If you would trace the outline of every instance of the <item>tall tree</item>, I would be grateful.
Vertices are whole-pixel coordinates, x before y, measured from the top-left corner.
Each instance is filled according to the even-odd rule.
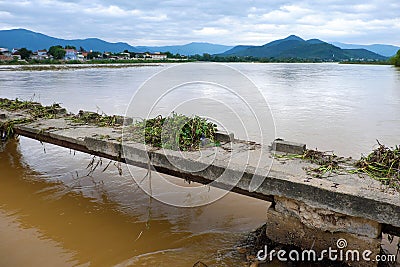
[[[391,58],[391,63],[396,66],[400,67],[400,50],[398,50],[396,54],[396,55]]]
[[[76,47],[75,46],[67,45],[66,44],[65,49],[72,49],[76,50]]]
[[[32,54],[32,51],[25,48],[22,48],[18,50],[19,53],[21,57],[21,59],[25,59],[23,60],[29,59]]]
[[[62,47],[62,46],[57,45],[59,46],[51,46],[49,49],[49,54],[53,56],[54,59],[63,59],[65,56],[66,52]]]

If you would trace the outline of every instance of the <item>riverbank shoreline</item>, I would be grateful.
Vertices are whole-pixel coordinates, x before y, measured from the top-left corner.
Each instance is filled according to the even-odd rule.
[[[170,62],[160,63],[151,63],[111,63],[105,64],[107,63],[95,64],[49,64],[17,65],[0,65],[0,71],[48,71],[69,70],[83,69],[104,68],[120,68],[143,67],[151,67],[164,65]],[[175,63],[174,61],[169,63]]]

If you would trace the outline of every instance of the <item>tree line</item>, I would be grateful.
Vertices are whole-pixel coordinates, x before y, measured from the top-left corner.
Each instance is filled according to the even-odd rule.
[[[400,50],[398,50],[395,56],[393,56],[390,60],[391,64],[396,65],[394,66],[400,67]]]
[[[104,53],[97,51],[92,51],[88,52],[82,47],[77,50],[76,46],[67,45],[63,47],[60,45],[56,45],[50,47],[46,53],[54,58],[52,59],[60,60],[64,59],[66,53],[65,49],[72,49],[81,52],[86,52],[87,54],[86,58],[89,60],[96,59],[106,59],[110,56],[117,55],[121,55],[122,53],[129,54],[129,58],[135,58],[138,54],[140,58],[140,55],[144,53],[129,52],[131,51],[126,50],[120,53]],[[33,55],[32,51],[26,48],[22,48],[18,50],[18,54],[20,55],[22,60],[28,60]],[[180,59],[184,57],[178,53],[174,54],[168,51],[163,53],[168,57],[166,58],[171,58]],[[145,52],[148,53],[150,52]]]

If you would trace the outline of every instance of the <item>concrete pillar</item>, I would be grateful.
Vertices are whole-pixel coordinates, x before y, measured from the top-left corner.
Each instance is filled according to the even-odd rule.
[[[353,217],[322,209],[311,207],[301,202],[281,197],[275,197],[275,205],[270,207],[268,211],[266,230],[266,234],[272,241],[283,244],[296,246],[304,250],[312,250],[316,252],[316,257],[319,258],[324,250],[328,250],[322,255],[329,258],[329,249],[333,259],[335,254],[338,260],[342,260],[351,266],[377,266],[377,262],[373,261],[380,252],[381,236],[381,225],[376,222],[361,218]],[[365,258],[372,259],[366,262],[363,258],[363,252]],[[305,252],[305,258],[308,259],[308,252]]]

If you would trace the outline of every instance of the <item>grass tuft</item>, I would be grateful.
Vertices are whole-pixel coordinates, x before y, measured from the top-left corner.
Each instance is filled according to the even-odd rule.
[[[360,160],[356,161],[355,166],[357,169],[353,172],[365,173],[371,177],[390,187],[396,189],[394,190],[400,191],[400,150],[398,146],[391,148],[385,146],[378,142],[378,148],[374,149],[370,154],[366,156],[362,156]]]
[[[217,126],[213,123],[204,118],[197,116],[189,117],[181,114],[173,113],[170,117],[163,117],[160,115],[154,118],[136,122],[129,130],[133,140],[137,140],[154,147],[185,151],[193,151],[205,146],[219,146],[220,144],[215,138],[215,134],[217,130]]]

